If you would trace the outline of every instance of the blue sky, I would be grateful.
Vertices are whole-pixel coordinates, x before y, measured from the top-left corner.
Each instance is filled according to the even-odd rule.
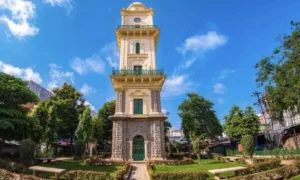
[[[226,115],[231,107],[235,104],[243,108],[248,105],[253,105],[255,99],[250,95],[256,90],[254,65],[263,57],[271,54],[274,48],[278,43],[275,38],[290,31],[290,20],[298,21],[300,17],[300,1],[290,0],[271,0],[267,1],[255,0],[250,1],[232,0],[223,1],[217,0],[190,0],[182,1],[160,0],[146,0],[141,2],[155,10],[154,21],[161,29],[157,52],[157,68],[163,67],[168,77],[162,95],[162,107],[170,112],[169,119],[172,123],[174,128],[180,128],[180,119],[177,114],[177,108],[184,98],[187,92],[196,92],[215,103],[214,107],[220,120]],[[0,0],[0,70],[9,73],[27,80],[31,79],[48,88],[59,86],[65,81],[72,84],[83,93],[88,102],[98,110],[106,101],[114,99],[114,92],[109,77],[112,67],[118,65],[118,55],[115,40],[115,28],[121,23],[120,9],[128,7],[133,1],[127,0],[112,0],[106,1],[90,0]]]

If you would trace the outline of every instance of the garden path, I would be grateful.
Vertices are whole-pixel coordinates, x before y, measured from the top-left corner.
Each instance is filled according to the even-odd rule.
[[[145,163],[133,163],[135,162],[131,163],[132,169],[131,177],[130,180],[149,180],[148,174]]]

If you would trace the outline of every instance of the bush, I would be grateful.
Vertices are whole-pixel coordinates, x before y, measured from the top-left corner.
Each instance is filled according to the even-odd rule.
[[[208,173],[204,172],[168,172],[164,173],[152,173],[151,176],[151,180],[173,180],[177,179],[192,180],[205,180],[209,179],[209,177]]]
[[[258,173],[244,176],[238,176],[230,179],[233,180],[266,180],[285,179],[290,179],[290,178],[299,174],[300,174],[300,162],[296,162],[296,163],[289,165],[288,165],[274,169]]]
[[[254,164],[253,166],[249,166],[249,168],[244,170],[240,171],[237,172],[237,175],[245,175],[252,174],[260,172],[269,170],[280,167],[281,160],[276,159],[272,159],[267,162],[259,163]]]
[[[75,157],[77,158],[82,159],[85,151],[86,145],[84,141],[80,140],[78,140],[77,142],[76,140],[74,147],[75,153]]]
[[[25,175],[14,174],[14,173],[1,169],[0,170],[0,179],[3,180],[42,180],[42,178],[39,178],[35,176]]]
[[[129,161],[125,162],[125,163],[122,169],[119,169],[116,173],[116,179],[119,180],[125,180],[125,176],[128,171],[130,167],[130,162]]]
[[[250,135],[246,135],[242,137],[241,142],[244,154],[249,156],[252,159],[255,148],[253,137]]]
[[[150,164],[167,165],[187,165],[195,163],[193,161],[193,159],[189,158],[185,158],[182,160],[152,160],[151,159]]]
[[[12,173],[3,169],[0,169],[0,175],[1,179],[6,180],[14,180],[16,177],[17,176]]]
[[[171,153],[169,157],[172,158],[176,159],[181,160],[185,157],[185,153],[172,153],[172,155]]]
[[[111,180],[113,179],[108,172],[103,172],[87,171],[75,170],[73,171],[68,171],[65,175],[67,179],[68,180],[79,180],[83,179],[94,180]]]
[[[26,169],[26,167],[20,164],[14,162],[10,162],[3,160],[0,159],[0,169],[4,169],[11,172],[15,172],[17,173],[24,172]]]
[[[125,161],[119,161],[105,160],[98,157],[93,157],[85,160],[85,164],[91,166],[121,166],[125,165]]]
[[[27,165],[32,165],[34,158],[35,150],[36,146],[35,142],[29,139],[26,139],[21,141],[19,149],[20,153],[20,159],[22,164]]]

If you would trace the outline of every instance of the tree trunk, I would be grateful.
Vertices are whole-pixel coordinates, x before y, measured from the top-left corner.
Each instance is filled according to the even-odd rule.
[[[70,141],[71,147],[70,154],[72,157],[73,151],[73,134],[71,133]]]
[[[188,140],[188,157],[191,158],[191,142],[192,141]]]
[[[198,163],[201,164],[201,157],[199,153],[197,153]]]
[[[4,145],[4,141],[2,140],[0,140],[0,153],[1,155],[2,151]]]

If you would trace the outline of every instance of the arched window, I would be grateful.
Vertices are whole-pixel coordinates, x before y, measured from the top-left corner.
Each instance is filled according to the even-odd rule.
[[[135,46],[135,50],[136,54],[140,54],[140,43],[136,43]]]

